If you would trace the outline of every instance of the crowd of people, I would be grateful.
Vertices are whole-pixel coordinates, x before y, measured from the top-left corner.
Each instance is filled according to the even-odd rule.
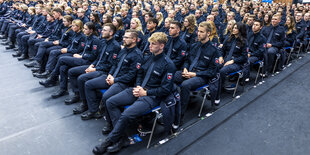
[[[103,128],[102,133],[107,134],[107,138],[92,150],[94,154],[102,154],[106,152],[116,152],[129,144],[126,128],[132,121],[154,108],[161,105],[164,114],[165,133],[177,129],[182,123],[187,107],[190,102],[190,92],[211,82],[217,81],[211,93],[215,107],[220,105],[220,93],[225,89],[229,90],[236,89],[233,85],[225,85],[226,77],[231,73],[241,70],[244,74],[243,81],[250,81],[250,70],[257,61],[264,61],[265,66],[262,76],[266,77],[272,73],[275,65],[279,71],[283,68],[288,57],[284,47],[300,48],[302,52],[308,48],[310,33],[310,4],[263,3],[258,2],[228,0],[222,4],[211,1],[191,0],[146,0],[142,1],[136,0],[113,1],[109,0],[60,0],[56,1],[26,0],[0,0],[0,37],[7,50],[11,49],[17,52],[12,55],[20,61],[29,59],[25,66],[31,68],[34,77],[47,79],[38,82],[45,87],[51,87],[59,85],[59,89],[50,96],[56,98],[69,94],[67,89],[71,89],[74,94],[63,101],[68,105],[82,101],[80,105],[73,109],[73,114],[81,114],[82,120],[105,117],[106,124]],[[277,53],[281,55],[280,63],[275,63]],[[103,94],[97,92],[105,89]],[[127,104],[131,107],[124,109]]]

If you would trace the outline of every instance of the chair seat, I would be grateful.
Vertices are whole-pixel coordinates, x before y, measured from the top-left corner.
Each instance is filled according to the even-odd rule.
[[[242,72],[242,70],[238,70],[238,71],[228,74],[229,76],[237,74]]]

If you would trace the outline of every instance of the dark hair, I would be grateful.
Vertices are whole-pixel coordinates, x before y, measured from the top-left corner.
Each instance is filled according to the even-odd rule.
[[[91,15],[93,15],[95,19],[94,20],[93,22],[96,23],[100,24],[101,27],[100,17],[99,19],[99,14],[96,12],[92,12]]]
[[[176,21],[173,21],[169,24],[173,24],[178,26],[180,30],[182,27],[182,26],[180,22]]]
[[[87,29],[93,30],[93,35],[94,33],[97,37],[98,36],[96,28],[94,23],[92,22],[88,22],[84,24],[89,28]]]
[[[239,32],[238,35],[237,39],[237,43],[236,45],[240,46],[240,47],[245,45],[246,40],[247,36],[247,29],[245,24],[241,22],[238,22],[234,24],[233,27],[235,27],[235,25],[236,25]],[[235,37],[231,32],[231,34],[229,38],[230,41],[233,37]]]
[[[152,17],[148,19],[147,23],[152,22],[156,24],[157,27],[158,23],[158,20],[155,18]]]
[[[109,29],[113,32],[113,36],[114,35],[116,31],[116,27],[111,23],[107,23],[103,25],[103,27],[107,26],[111,28]]]
[[[260,23],[260,26],[263,26],[263,22],[261,20],[257,19],[253,21],[256,22]]]
[[[113,18],[117,21],[118,25],[117,30],[118,30],[124,29],[123,21],[121,17],[119,17],[117,16]]]
[[[54,11],[61,14],[62,15],[63,15],[63,11],[59,8],[55,8],[51,11],[55,12]]]
[[[73,19],[73,17],[69,15],[66,15],[62,18],[65,19],[69,22],[72,23]]]
[[[105,17],[106,15],[107,21],[106,23],[112,23],[112,16],[111,16],[108,14],[104,14]],[[103,24],[105,24],[104,22]]]
[[[155,17],[154,16],[152,12],[148,12],[144,15],[147,15],[151,18]]]

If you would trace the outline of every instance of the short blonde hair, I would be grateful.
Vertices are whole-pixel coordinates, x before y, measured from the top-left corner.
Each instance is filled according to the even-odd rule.
[[[79,30],[82,30],[83,28],[83,22],[81,20],[77,19],[75,20],[73,20],[72,24],[76,24],[79,28]]]
[[[167,43],[168,39],[166,34],[162,32],[155,32],[155,34],[154,32],[148,40],[150,43],[154,42],[158,43],[165,44]]]

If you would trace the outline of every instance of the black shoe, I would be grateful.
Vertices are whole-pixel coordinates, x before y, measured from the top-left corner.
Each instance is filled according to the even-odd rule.
[[[43,85],[45,87],[49,87],[56,86],[56,82],[57,82],[56,78],[52,77],[49,77],[49,78],[43,81],[39,81],[39,84]]]
[[[6,50],[9,50],[15,48],[15,46],[13,45],[8,45],[10,46],[6,47]]]
[[[51,97],[55,99],[62,96],[67,95],[68,95],[68,92],[67,91],[63,89],[59,89],[59,90],[51,95]]]
[[[24,60],[28,58],[28,56],[24,54],[21,55],[21,56],[17,58],[19,60],[17,61],[21,61]]]
[[[95,146],[93,150],[91,151],[96,155],[101,155],[105,153],[107,148],[108,147],[113,144],[112,143],[112,142],[108,140],[106,140],[99,145]]]
[[[17,51],[20,49],[16,47],[12,50]]]
[[[64,101],[66,105],[70,105],[74,103],[76,103],[80,101],[80,97],[79,93],[75,93],[74,96],[73,96],[69,98],[65,99],[65,101]]]
[[[34,73],[38,73],[40,70],[40,68],[33,68],[30,70]]]
[[[41,73],[32,74],[35,76],[33,77],[42,78],[46,78],[50,75],[51,71],[47,70],[45,72]]]
[[[127,147],[130,143],[129,139],[126,137],[127,138],[122,138],[116,143],[108,147],[107,148],[107,152],[110,152],[111,153],[120,151],[123,147]]]
[[[85,112],[87,113],[83,113],[81,116],[81,119],[84,120],[95,119],[99,119],[103,117],[101,113],[99,112]]]
[[[113,129],[111,124],[110,123],[106,123],[102,130],[102,134],[105,135],[110,133]]]
[[[11,55],[14,57],[19,57],[23,54],[22,53],[18,51],[19,52],[17,52]]]
[[[24,64],[24,66],[29,67],[29,68],[32,67],[40,68],[40,63],[37,61],[35,60]]]
[[[73,114],[80,114],[88,110],[88,105],[87,107],[86,103],[81,103],[79,106],[73,109]]]

